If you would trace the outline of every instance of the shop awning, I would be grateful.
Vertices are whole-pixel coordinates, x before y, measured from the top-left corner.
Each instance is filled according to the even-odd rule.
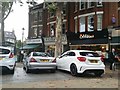
[[[38,47],[40,45],[35,45],[30,44],[26,45],[20,48],[21,49],[33,49]]]

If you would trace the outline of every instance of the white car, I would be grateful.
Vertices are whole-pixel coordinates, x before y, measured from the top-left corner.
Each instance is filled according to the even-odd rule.
[[[55,72],[56,68],[56,63],[55,58],[46,53],[42,52],[32,52],[24,59],[23,60],[23,68],[25,69],[26,73],[29,73],[31,69],[32,70],[37,69],[41,69],[46,70],[44,69],[48,70],[51,70],[51,72]]]
[[[101,76],[105,71],[105,66],[101,60],[101,58],[96,52],[87,50],[70,50],[68,51],[67,51],[60,56],[56,58],[57,69],[65,70],[71,72],[72,75],[77,76],[80,72],[82,75],[82,73],[86,74],[84,73],[93,73],[97,76]]]
[[[16,65],[16,57],[14,56],[13,49],[10,47],[8,47],[0,46],[0,72],[4,73],[5,72],[10,71],[11,74],[14,74],[14,70]]]

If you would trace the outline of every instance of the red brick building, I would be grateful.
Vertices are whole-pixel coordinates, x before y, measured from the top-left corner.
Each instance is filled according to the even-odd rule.
[[[108,43],[109,43],[114,46],[117,45],[117,47],[120,43],[119,41],[120,37],[119,33],[120,33],[119,27],[120,25],[120,1],[119,3],[117,2],[65,2],[63,6],[62,16],[63,14],[62,23],[62,51],[64,51],[68,49],[68,44],[70,47],[70,49],[75,49],[80,48],[85,49],[100,50],[103,48],[108,49],[109,45]],[[56,23],[56,17],[55,12],[50,12],[45,8],[43,8],[43,4],[40,4],[29,9],[29,33],[28,38],[39,38],[42,36],[44,39],[45,46],[45,50],[51,50],[51,51],[54,55],[55,47],[55,43]],[[113,31],[111,37],[113,37],[112,41],[111,39],[108,39],[108,29],[110,26]],[[118,35],[115,34],[118,33]],[[116,39],[117,37],[117,41]]]

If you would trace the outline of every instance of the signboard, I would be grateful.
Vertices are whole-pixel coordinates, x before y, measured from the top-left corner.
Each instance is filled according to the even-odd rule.
[[[42,39],[27,39],[26,42],[26,44],[33,44],[42,43]]]
[[[87,32],[83,32],[79,33],[81,32],[77,33],[71,32],[67,33],[67,39],[70,40],[79,40],[92,39],[103,39],[108,37],[108,30],[106,29],[107,30],[97,31]]]

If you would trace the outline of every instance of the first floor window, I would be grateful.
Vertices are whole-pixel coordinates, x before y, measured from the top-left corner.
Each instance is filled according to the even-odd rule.
[[[62,34],[65,34],[66,30],[66,23],[63,23],[62,28]]]
[[[85,9],[85,3],[87,2],[79,2],[79,8],[80,10]]]
[[[92,15],[88,16],[88,31],[94,31],[94,17],[95,16]]]
[[[97,29],[98,31],[102,30],[102,14],[98,14],[100,15],[97,15]]]
[[[55,29],[54,24],[51,24],[50,27],[50,36],[54,36]]]
[[[85,32],[85,17],[80,17],[80,32]]]
[[[37,37],[37,33],[38,35],[37,31],[37,27],[35,27],[34,30],[34,37]]]
[[[38,29],[39,30],[38,33],[40,37],[42,34],[42,26],[39,26]]]

